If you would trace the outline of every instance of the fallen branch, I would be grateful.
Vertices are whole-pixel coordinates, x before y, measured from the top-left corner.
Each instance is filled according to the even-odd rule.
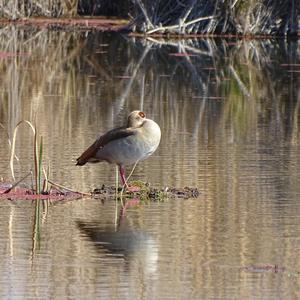
[[[191,25],[202,21],[212,19],[217,17],[215,16],[209,16],[205,17],[200,17],[198,18],[185,23],[184,22],[180,22],[180,24],[173,25],[167,26],[160,26],[146,32],[145,34],[148,35],[161,31],[178,32],[178,28],[180,31],[180,28],[184,28]],[[181,21],[183,21],[182,19]]]

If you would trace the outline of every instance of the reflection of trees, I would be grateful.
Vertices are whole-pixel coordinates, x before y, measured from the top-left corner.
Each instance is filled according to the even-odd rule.
[[[165,42],[165,47],[169,47],[166,52],[165,58],[172,52],[177,51],[181,53],[198,54],[200,57],[188,56],[178,57],[170,56],[167,65],[172,67],[171,78],[179,88],[175,90],[171,98],[177,100],[183,97],[186,101],[190,101],[191,96],[201,96],[199,103],[194,103],[193,107],[202,105],[206,107],[206,114],[208,118],[213,115],[219,114],[219,121],[230,123],[236,133],[255,125],[262,125],[253,121],[263,122],[264,126],[270,124],[270,129],[282,128],[286,131],[293,130],[293,126],[297,126],[297,114],[294,110],[298,107],[298,88],[293,84],[298,73],[290,73],[292,77],[288,77],[290,66],[282,67],[282,64],[297,64],[296,43],[291,42],[287,48],[270,41],[239,41],[231,42],[221,41],[217,45],[215,41],[207,40],[202,42],[209,51],[200,51],[199,43],[194,43],[198,47],[187,46],[179,41],[177,44]],[[222,105],[212,97],[224,97]],[[164,70],[156,70],[157,75]],[[285,82],[286,89],[281,88]],[[285,134],[281,137],[289,138]]]
[[[298,72],[299,48],[296,42],[217,40],[158,41],[154,40],[125,42],[123,37],[108,34],[63,32],[17,30],[8,27],[1,30],[0,41],[2,51],[20,54],[0,60],[0,121],[11,130],[21,118],[35,120],[45,139],[45,156],[49,158],[58,182],[87,189],[102,184],[103,180],[115,176],[108,165],[78,169],[72,166],[72,161],[93,139],[96,134],[120,123],[130,110],[141,107],[161,124],[163,135],[161,146],[151,159],[144,162],[138,171],[152,183],[166,185],[197,185],[203,193],[197,201],[170,201],[157,206],[148,205],[133,212],[136,220],[154,231],[160,253],[166,252],[172,263],[168,264],[172,282],[181,282],[183,265],[187,273],[194,276],[193,289],[215,284],[216,277],[221,285],[232,272],[224,267],[218,253],[228,253],[238,267],[248,263],[253,258],[265,263],[274,257],[274,251],[282,251],[283,266],[287,266],[295,249],[293,235],[297,237],[296,224],[293,233],[287,216],[295,217],[297,208],[294,204],[299,193],[299,130],[299,83]],[[91,216],[105,224],[113,220],[113,207],[105,208],[99,203],[85,200],[59,206],[52,206],[46,221],[52,226],[44,226],[43,231],[49,242],[43,242],[41,247],[48,247],[53,254],[48,257],[57,281],[65,284],[65,270],[61,272],[61,260],[67,261],[68,266],[79,262],[95,264],[86,240],[66,238],[78,228],[68,227],[75,216],[83,214],[83,220]],[[15,213],[23,210],[10,209],[7,204],[2,222],[9,224],[8,234],[12,241]],[[32,152],[25,130],[17,144],[21,159]],[[85,274],[94,278],[97,271],[77,270],[75,283],[79,285]],[[279,250],[274,234],[289,237]],[[25,217],[20,226],[32,232],[32,225]],[[2,158],[9,157],[5,152],[2,145],[0,152]],[[28,206],[24,214],[32,215],[32,207]],[[218,264],[222,265],[221,270],[213,271]],[[163,267],[158,260],[159,275]],[[7,249],[13,257],[13,246]],[[263,233],[258,235],[257,228],[263,229]],[[35,267],[38,271],[38,258],[37,254]],[[157,280],[158,284],[167,284],[162,280]],[[223,289],[216,297],[222,298]],[[88,290],[96,289],[94,283]],[[30,253],[30,241],[26,253]],[[295,64],[286,67],[281,64]],[[141,276],[141,287],[144,282]]]
[[[287,119],[281,115],[284,110],[296,108],[297,90],[292,84],[293,80],[288,78],[286,70],[280,67],[280,63],[296,63],[296,43],[280,44],[270,42],[246,41],[195,40],[169,41],[150,39],[144,42],[126,44],[122,38],[91,34],[85,39],[81,33],[30,31],[18,32],[12,28],[4,28],[1,33],[5,51],[18,54],[1,62],[1,78],[5,88],[2,88],[1,119],[4,120],[4,113],[9,115],[11,130],[22,117],[34,117],[38,110],[47,109],[42,107],[45,101],[48,107],[60,105],[66,117],[69,111],[76,118],[89,118],[88,110],[93,110],[99,100],[106,112],[119,112],[127,105],[137,100],[132,98],[133,93],[143,93],[140,98],[149,97],[158,102],[165,96],[169,97],[168,105],[173,105],[183,98],[189,103],[194,96],[193,105],[208,108],[208,114],[213,114],[222,107],[224,112],[234,113],[234,117],[242,119],[243,105],[245,115],[249,116],[248,107],[253,105],[261,108],[265,113],[270,104],[274,109],[271,114],[267,113],[265,117],[270,119],[276,116],[276,122]],[[283,93],[288,91],[281,89],[282,82],[291,81],[290,89],[291,101],[285,101]],[[217,100],[207,101],[211,97],[227,97],[222,106]],[[24,115],[24,95],[31,108]],[[81,109],[71,111],[72,104]],[[294,124],[292,112],[289,119]],[[154,103],[157,108],[162,104]],[[270,98],[276,96],[276,101]],[[290,73],[294,77],[298,74]],[[281,104],[277,103],[279,98]]]
[[[297,63],[297,43],[291,42],[258,41],[193,39],[182,40],[127,40],[121,36],[112,34],[19,30],[12,27],[6,27],[1,30],[0,42],[3,50],[13,56],[0,60],[1,98],[0,121],[8,127],[10,133],[20,119],[36,120],[41,131],[45,136],[47,156],[55,163],[60,153],[68,153],[69,161],[94,138],[96,134],[122,122],[130,110],[138,108],[144,109],[150,116],[160,121],[165,139],[181,148],[182,142],[188,151],[221,137],[216,135],[222,133],[223,143],[230,137],[230,141],[249,141],[257,137],[257,131],[261,136],[259,140],[274,138],[298,142],[298,118],[299,102],[296,73],[289,73],[291,66],[281,67],[283,63]],[[27,156],[27,133],[25,132],[19,143],[20,151]],[[186,162],[175,146],[168,155],[177,159],[182,158],[182,167]],[[57,137],[64,139],[64,143],[57,143]],[[74,145],[75,132],[78,137]]]

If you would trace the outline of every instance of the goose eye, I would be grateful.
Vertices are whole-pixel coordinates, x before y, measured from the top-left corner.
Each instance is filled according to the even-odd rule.
[[[144,112],[140,112],[138,113],[141,118],[145,118],[145,113]]]

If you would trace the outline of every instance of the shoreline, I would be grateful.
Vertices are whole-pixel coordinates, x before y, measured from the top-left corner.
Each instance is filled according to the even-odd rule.
[[[213,33],[203,33],[179,34],[167,31],[163,32],[156,31],[156,32],[149,34],[133,31],[130,29],[131,24],[130,20],[122,18],[99,16],[95,17],[85,16],[81,16],[77,17],[61,17],[57,18],[51,17],[38,17],[22,18],[14,20],[10,19],[0,18],[0,26],[11,25],[30,27],[31,26],[35,26],[39,28],[43,28],[57,30],[67,30],[71,29],[86,30],[93,30],[117,32],[128,32],[128,35],[133,37],[150,38],[167,38],[174,39],[197,38],[213,38],[236,39],[296,39],[300,38],[300,31],[290,35],[283,35],[251,34],[231,34],[227,33],[221,34]]]

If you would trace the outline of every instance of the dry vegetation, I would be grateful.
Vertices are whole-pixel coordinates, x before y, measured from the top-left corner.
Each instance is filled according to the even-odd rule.
[[[279,1],[267,0],[253,0],[249,1],[235,0],[219,0],[215,1],[199,0],[185,0],[181,1],[163,0],[140,0],[116,1],[98,0],[88,3],[84,1],[72,0],[59,0],[55,1],[33,0],[0,0],[0,17],[15,20],[20,18],[36,16],[58,17],[65,16],[77,16],[78,14],[91,15],[112,15],[122,17],[126,16],[131,19],[132,31],[149,35],[160,34],[192,35],[193,34],[224,34],[247,35],[297,35],[299,31],[300,2],[296,0],[283,0]]]
[[[136,5],[140,8],[140,18],[136,20],[139,30],[148,34],[159,33],[193,34],[193,33],[216,34],[231,34],[252,35],[257,34],[266,35],[279,34],[284,35],[297,33],[299,24],[300,2],[295,0],[276,1],[266,0],[262,0],[242,1],[238,0],[212,1],[200,0],[170,1],[160,0],[155,1],[147,0],[135,0]]]

